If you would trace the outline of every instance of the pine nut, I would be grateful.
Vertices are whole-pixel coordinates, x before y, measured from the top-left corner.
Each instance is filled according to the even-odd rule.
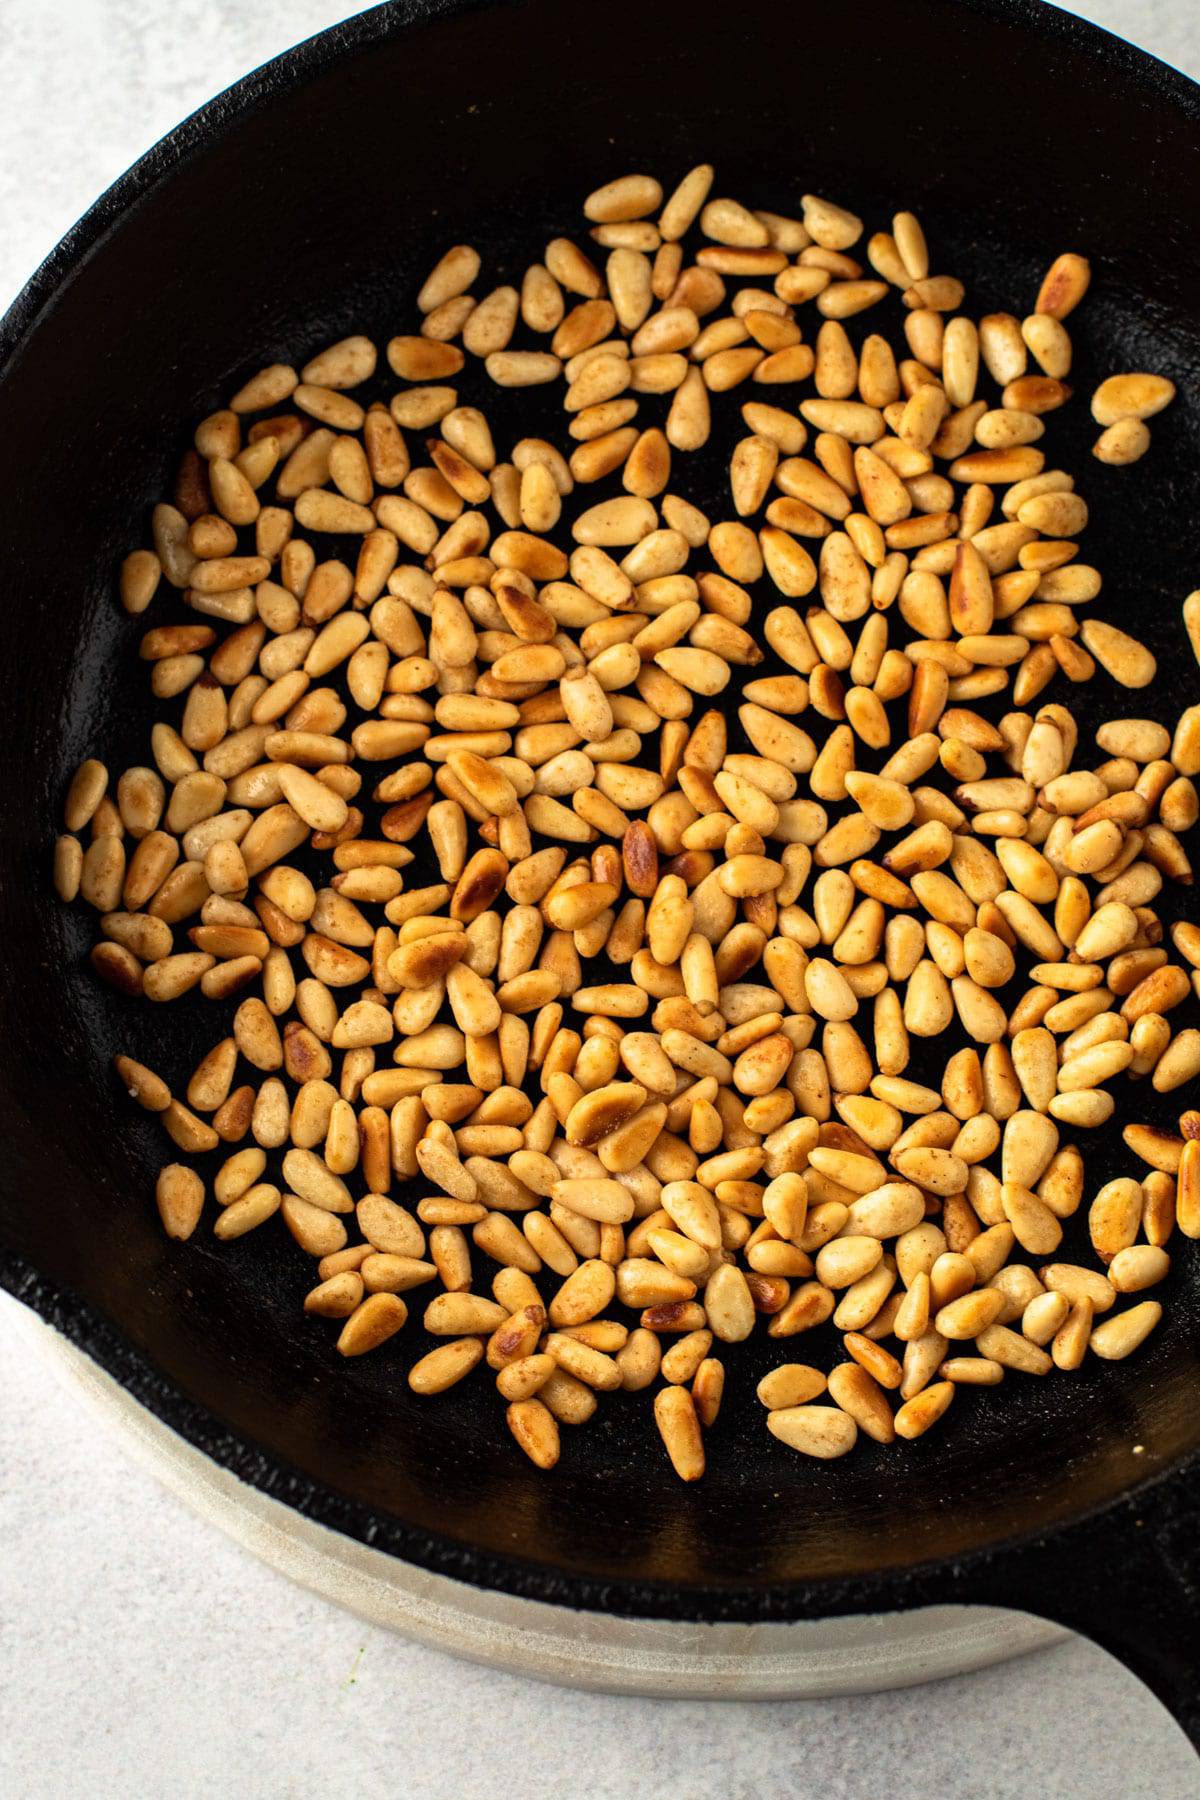
[[[854,1419],[837,1407],[802,1404],[775,1409],[768,1413],[767,1424],[771,1433],[790,1448],[820,1460],[830,1460],[848,1453],[856,1442],[858,1428]]]

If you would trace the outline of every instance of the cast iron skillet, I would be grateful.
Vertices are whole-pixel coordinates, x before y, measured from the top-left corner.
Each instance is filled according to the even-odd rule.
[[[3,323],[0,484],[5,520],[0,660],[9,693],[0,802],[0,972],[7,1028],[0,1071],[3,1190],[0,1279],[91,1353],[157,1414],[240,1476],[312,1516],[432,1570],[565,1605],[688,1620],[779,1620],[952,1601],[1021,1606],[1081,1629],[1125,1658],[1200,1737],[1197,1480],[1200,1475],[1200,1260],[1180,1255],[1162,1328],[1131,1362],[961,1397],[945,1427],[900,1454],[865,1445],[841,1464],[810,1466],[767,1436],[750,1393],[770,1351],[740,1360],[705,1482],[687,1489],[669,1477],[642,1403],[606,1405],[547,1480],[513,1452],[493,1395],[469,1383],[435,1406],[413,1400],[386,1352],[347,1370],[297,1304],[308,1265],[281,1232],[216,1253],[206,1228],[186,1247],[165,1242],[148,1196],[163,1142],[106,1071],[112,1050],[126,1047],[178,1076],[190,1065],[160,1014],[120,1002],[81,971],[88,926],[48,900],[48,844],[69,768],[100,746],[117,769],[147,753],[143,673],[129,667],[139,628],[113,606],[112,572],[152,500],[167,489],[189,422],[265,361],[300,358],[350,329],[407,330],[417,279],[444,245],[469,236],[508,277],[554,232],[579,229],[578,198],[603,178],[644,167],[671,181],[702,156],[719,165],[719,189],[788,211],[812,187],[883,223],[897,203],[918,209],[940,266],[967,276],[973,309],[1028,305],[1046,261],[1067,246],[1092,253],[1094,293],[1074,323],[1079,388],[1123,366],[1166,370],[1185,390],[1137,471],[1092,465],[1085,406],[1056,440],[1094,505],[1086,553],[1106,571],[1106,616],[1126,618],[1159,649],[1163,676],[1148,701],[1166,719],[1194,679],[1177,625],[1179,598],[1194,582],[1194,471],[1200,461],[1200,415],[1186,402],[1200,354],[1200,266],[1193,221],[1200,176],[1200,92],[1176,72],[1035,0],[859,0],[853,10],[752,1],[703,14],[685,0],[612,0],[600,11],[542,1],[480,7],[430,0],[378,8],[298,48],[214,101],[155,148],[90,211],[35,277]],[[1130,1166],[1113,1130],[1087,1163],[1092,1182]],[[724,479],[719,455],[689,479],[715,506]],[[212,1011],[184,1010],[196,1052],[215,1038]]]

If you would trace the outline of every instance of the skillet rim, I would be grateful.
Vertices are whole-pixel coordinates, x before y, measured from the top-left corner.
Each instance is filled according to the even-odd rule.
[[[41,262],[0,317],[0,383],[55,294],[125,214],[176,165],[204,150],[206,142],[275,94],[286,92],[375,43],[418,25],[518,0],[384,0],[379,4],[312,35],[259,66],[197,107],[104,189]],[[1133,43],[1043,0],[941,0],[955,9],[1025,29],[1033,39],[1059,40],[1083,53],[1106,54],[1117,68],[1154,89],[1200,128],[1200,83]]]
[[[233,1431],[210,1409],[188,1399],[108,1321],[74,1293],[40,1275],[25,1259],[0,1245],[0,1284],[84,1350],[159,1419],[236,1476],[308,1517],[421,1568],[497,1591],[585,1610],[691,1621],[798,1619],[985,1599],[1060,1616],[1064,1608],[1032,1578],[1063,1563],[1068,1595],[1093,1557],[1098,1538],[1111,1545],[1132,1525],[1165,1519],[1187,1506],[1189,1482],[1200,1477],[1200,1448],[1052,1528],[1018,1531],[966,1553],[847,1577],[813,1577],[793,1583],[709,1585],[602,1579],[455,1542],[351,1501]],[[388,0],[302,40],[209,99],[153,145],[104,191],[53,248],[0,317],[0,389],[33,333],[51,317],[58,293],[153,187],[274,96],[292,91],[380,42],[412,28],[516,0]],[[1173,106],[1200,133],[1200,84],[1149,52],[1043,0],[941,0],[961,11],[1019,28],[1033,43],[1056,41],[1084,56],[1102,56],[1161,104]]]

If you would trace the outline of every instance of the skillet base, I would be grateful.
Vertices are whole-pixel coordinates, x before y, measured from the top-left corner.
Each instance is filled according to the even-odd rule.
[[[445,1652],[527,1677],[596,1691],[663,1698],[768,1699],[820,1698],[898,1688],[969,1672],[1060,1642],[1067,1633],[1029,1614],[989,1607],[937,1606],[917,1610],[793,1622],[708,1625],[587,1613],[489,1590],[426,1571],[332,1530],[244,1483],[175,1434],[65,1337],[30,1314],[22,1316],[30,1343],[121,1449],[199,1515],[282,1575],[363,1618]]]

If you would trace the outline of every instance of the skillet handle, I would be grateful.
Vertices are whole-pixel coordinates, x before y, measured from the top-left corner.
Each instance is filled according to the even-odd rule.
[[[1023,1545],[1005,1548],[982,1568],[965,1569],[957,1586],[957,1599],[1025,1610],[1077,1631],[1111,1653],[1152,1689],[1200,1753],[1200,1468],[1189,1458],[1190,1466],[1174,1471],[1137,1495],[1096,1516]]]

